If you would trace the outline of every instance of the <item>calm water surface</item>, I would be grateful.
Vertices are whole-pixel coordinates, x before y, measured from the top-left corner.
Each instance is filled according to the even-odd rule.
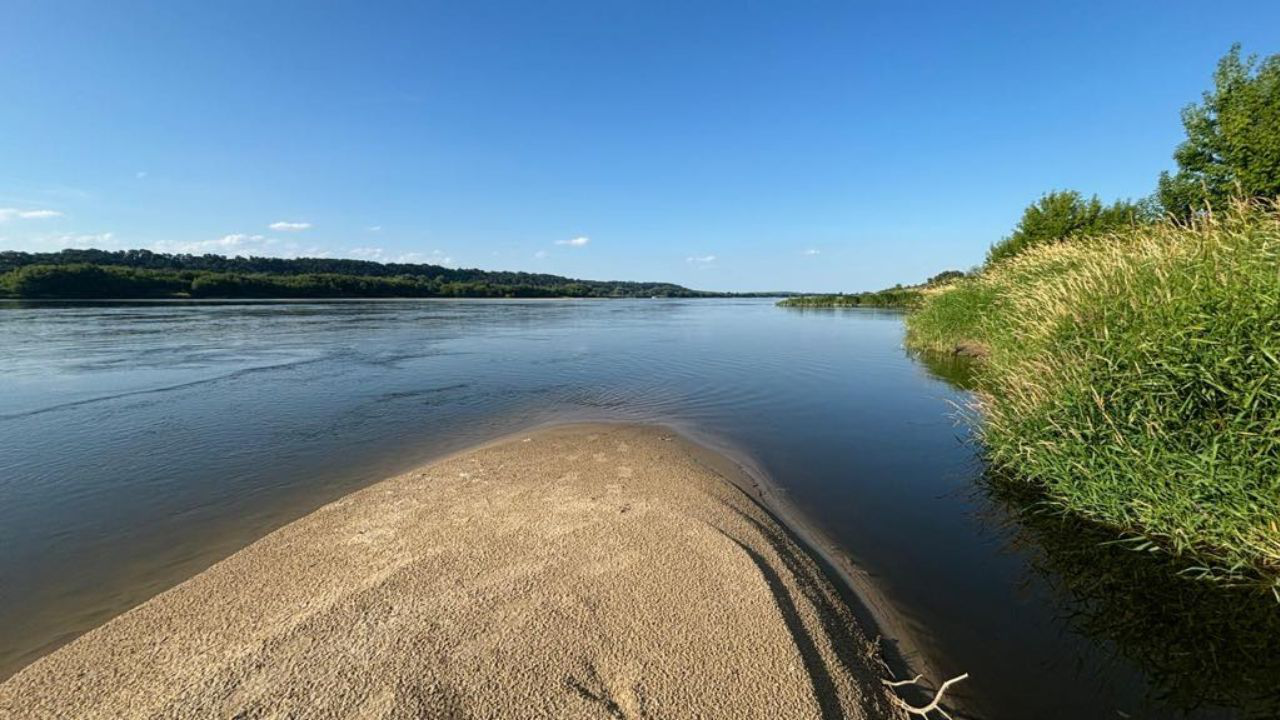
[[[868,573],[926,639],[942,672],[973,676],[959,688],[977,718],[1166,717],[1203,701],[1214,689],[1177,693],[1190,670],[1146,657],[1144,629],[1136,640],[1101,623],[1118,611],[1107,603],[1143,582],[1139,568],[1095,598],[1100,582],[1069,563],[1095,568],[1102,562],[1058,538],[1077,534],[1011,515],[1018,503],[983,490],[983,468],[953,412],[966,395],[903,352],[901,316],[893,312],[783,310],[766,300],[445,301],[15,304],[0,307],[0,676],[219,559],[264,533],[346,492],[470,444],[544,422],[563,420],[628,420],[664,422],[747,456]],[[1175,618],[1156,622],[1169,636],[1183,636]],[[1196,716],[1236,717],[1209,707]]]

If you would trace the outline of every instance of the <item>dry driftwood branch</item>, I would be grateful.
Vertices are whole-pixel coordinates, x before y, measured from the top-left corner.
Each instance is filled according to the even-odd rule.
[[[923,677],[922,673],[911,679],[899,681],[882,680],[883,684],[889,687],[898,687],[906,685],[912,685],[918,683]]]
[[[952,718],[949,714],[939,706],[942,699],[947,689],[953,684],[968,678],[969,673],[963,673],[942,683],[931,702],[925,706],[917,707],[911,705],[895,695],[889,695],[900,707],[910,714],[927,717],[928,713],[936,711],[946,718]],[[897,687],[915,684],[924,676],[918,675],[911,680],[897,681],[882,680],[882,683],[888,687]]]

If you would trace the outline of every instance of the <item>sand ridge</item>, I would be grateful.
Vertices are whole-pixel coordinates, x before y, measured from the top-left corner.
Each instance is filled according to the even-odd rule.
[[[898,718],[879,680],[885,674],[868,639],[816,564],[758,504],[696,457],[691,446],[669,430],[652,426],[592,425],[551,428],[469,451],[357,491],[296,521],[30,665],[0,686],[0,717],[171,718],[187,717],[552,718],[720,717],[725,718]]]

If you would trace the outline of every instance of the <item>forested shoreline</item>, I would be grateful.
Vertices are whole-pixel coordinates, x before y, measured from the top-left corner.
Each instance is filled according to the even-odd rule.
[[[672,283],[580,280],[548,274],[449,268],[430,264],[384,263],[349,259],[241,257],[163,254],[144,250],[108,251],[89,249],[48,253],[0,252],[0,296],[31,299],[255,298],[532,297],[622,298],[627,297],[722,297],[730,294],[692,290]]]

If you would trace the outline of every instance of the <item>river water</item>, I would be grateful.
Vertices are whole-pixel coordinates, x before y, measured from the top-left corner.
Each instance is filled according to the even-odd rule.
[[[787,499],[872,578],[922,644],[939,674],[971,673],[954,691],[972,718],[1234,717],[1260,713],[1276,669],[1236,627],[1270,622],[1275,604],[1226,603],[1244,618],[1206,627],[1198,613],[1223,620],[1200,586],[1167,585],[1165,570],[1100,547],[1085,530],[1024,510],[1035,502],[993,490],[974,444],[955,414],[968,400],[951,367],[923,365],[902,350],[902,315],[885,310],[802,311],[776,308],[770,300],[702,300],[11,303],[0,305],[0,677],[302,514],[355,488],[472,444],[546,422],[592,420],[660,421],[734,452],[768,474]]]

